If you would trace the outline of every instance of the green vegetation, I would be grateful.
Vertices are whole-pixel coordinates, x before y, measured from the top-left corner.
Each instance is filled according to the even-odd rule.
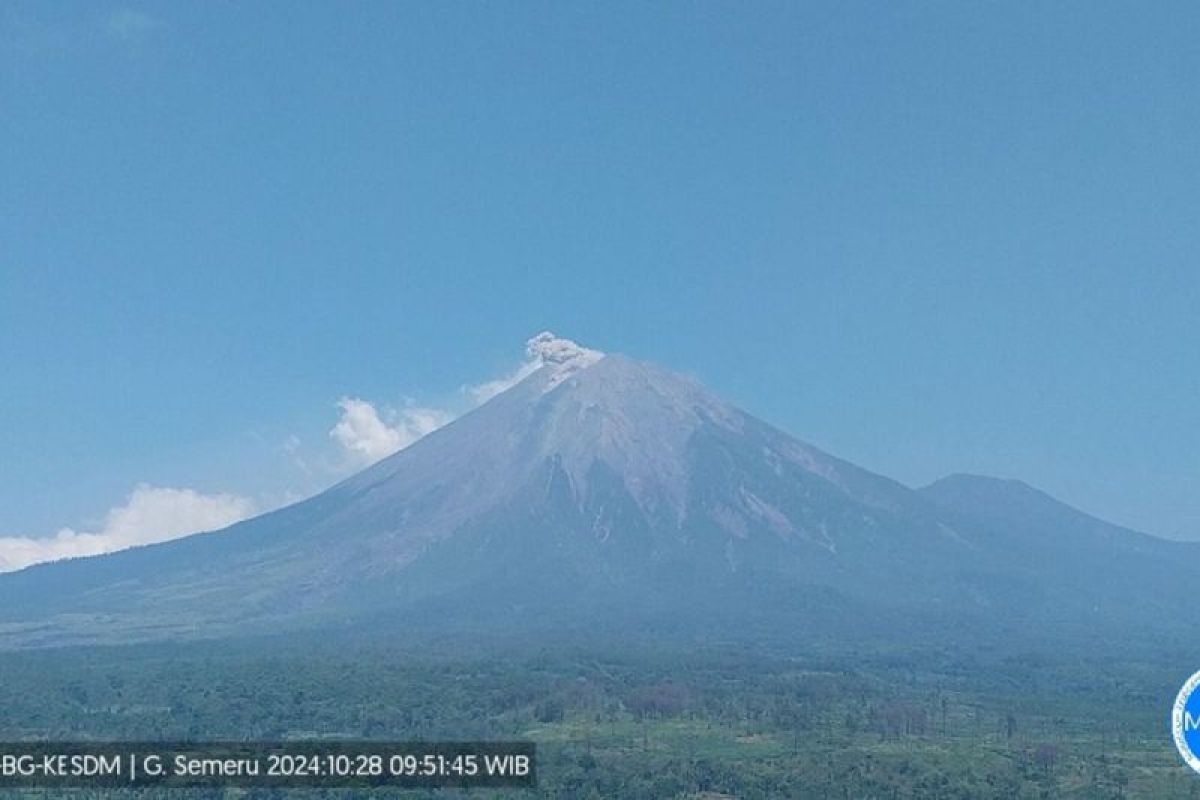
[[[1176,757],[1164,723],[1178,675],[1139,663],[1051,660],[1034,654],[962,661],[937,652],[865,659],[848,654],[788,656],[720,648],[561,646],[529,650],[494,647],[465,652],[439,647],[349,643],[257,642],[34,651],[0,654],[0,734],[6,739],[266,739],[328,736],[391,739],[534,739],[539,745],[540,788],[537,793],[476,791],[470,797],[655,798],[1045,798],[1200,797],[1200,778],[1186,770]],[[228,792],[191,797],[285,796],[285,791]],[[12,796],[47,797],[50,793],[24,790]]]

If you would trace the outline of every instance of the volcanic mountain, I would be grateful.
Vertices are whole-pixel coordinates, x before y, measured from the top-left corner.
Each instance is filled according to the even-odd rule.
[[[964,631],[1043,631],[1052,636],[1174,628],[1196,545],[1166,542],[1097,521],[1021,484],[959,475],[919,491],[837,459],[719,400],[695,381],[620,355],[605,355],[544,335],[541,368],[477,409],[313,498],[219,531],[105,556],[41,565],[0,577],[0,642],[14,646],[67,641],[113,641],[363,624],[454,629],[499,625],[522,629],[637,626],[704,633],[872,638],[887,634],[962,636]]]

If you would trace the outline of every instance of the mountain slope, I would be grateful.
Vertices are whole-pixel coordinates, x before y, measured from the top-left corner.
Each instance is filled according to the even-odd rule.
[[[1040,620],[1061,624],[1089,620],[1106,625],[1153,630],[1179,629],[1187,624],[1183,615],[1190,572],[1200,560],[1200,544],[1168,541],[1108,523],[1084,513],[1020,481],[969,475],[952,475],[920,490],[955,524],[976,530],[983,550],[1001,573],[1012,576],[1026,584],[1025,597],[1038,599]]]
[[[1163,603],[1140,600],[1138,584],[1148,574],[1175,575],[1183,548],[1164,542],[1146,546],[1145,561],[1103,591],[1014,557],[1033,529],[1002,497],[993,505],[954,482],[918,492],[839,460],[724,403],[693,381],[626,357],[560,347],[551,338],[544,367],[474,411],[314,498],[218,532],[102,557],[39,566],[0,577],[0,641],[15,644],[233,634],[330,624],[428,625],[442,629],[497,624],[529,628],[602,624],[656,626],[665,629],[870,639],[911,626],[955,632],[1043,620],[1059,625],[1090,626],[1099,601],[1133,610],[1116,615],[1123,624],[1153,616]],[[1070,548],[1103,550],[1105,532],[1069,529]]]

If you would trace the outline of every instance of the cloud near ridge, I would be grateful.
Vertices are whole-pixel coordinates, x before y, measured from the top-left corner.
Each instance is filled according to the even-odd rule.
[[[337,404],[341,411],[341,418],[329,433],[351,459],[363,465],[373,463],[404,448],[454,419],[454,414],[443,409],[409,406],[386,415],[391,418],[390,424],[385,421],[372,403],[355,397],[343,397]]]
[[[109,553],[133,547],[158,543],[195,533],[220,529],[252,516],[260,510],[255,502],[247,498],[227,493],[203,494],[194,490],[142,485],[135,487],[124,505],[111,508],[98,532],[83,532],[65,527],[52,537],[0,537],[0,572],[14,571],[37,563]]]
[[[463,391],[472,401],[475,406],[481,405],[496,396],[502,393],[523,380],[542,366],[542,362],[534,358],[523,363],[512,372],[493,380],[470,386],[464,387]]]
[[[380,411],[373,403],[356,397],[343,397],[337,404],[341,411],[341,417],[329,434],[338,443],[355,466],[366,466],[407,447],[425,436],[457,418],[460,414],[451,409],[407,406],[397,411]],[[496,379],[462,387],[462,393],[473,408],[483,404],[517,384],[542,367],[549,366],[566,371],[586,366],[603,357],[602,352],[583,347],[575,342],[544,331],[526,341],[526,359],[514,370]]]
[[[604,353],[584,347],[569,339],[559,337],[548,331],[544,331],[525,341],[526,359],[514,372],[500,378],[465,388],[465,392],[479,405],[512,387],[539,369],[547,365],[557,367],[567,366],[576,367],[587,366],[603,357]]]
[[[264,503],[231,493],[204,494],[188,488],[173,488],[139,484],[121,505],[109,509],[98,531],[81,531],[64,527],[51,537],[0,536],[0,574],[40,563],[110,553],[125,549],[168,541],[196,533],[218,530],[267,510]],[[339,400],[340,418],[329,433],[346,460],[331,471],[344,473],[347,467],[361,468],[405,448],[459,416],[460,411],[409,404],[397,409],[379,410],[372,402],[348,395]],[[552,367],[564,376],[603,357],[601,353],[544,331],[526,342],[526,358],[515,369],[499,378],[461,388],[469,410],[504,392],[542,367]],[[283,451],[294,466],[306,474],[314,468],[305,460],[299,438],[293,435],[283,442]]]
[[[159,21],[142,11],[127,7],[123,7],[110,12],[105,21],[105,32],[111,37],[126,42],[136,42],[148,36],[160,26]]]

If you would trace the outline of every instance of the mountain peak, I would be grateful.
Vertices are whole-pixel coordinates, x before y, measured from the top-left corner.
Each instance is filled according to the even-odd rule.
[[[1029,495],[1047,495],[1022,480],[971,473],[953,473],[937,480],[925,487],[921,491],[935,492],[952,490],[957,491],[972,491],[982,493],[1004,493],[1010,495],[1022,494]]]
[[[981,504],[1013,506],[1068,507],[1059,500],[1021,480],[966,473],[955,473],[942,478],[920,489],[923,494],[945,504],[954,505],[977,505]]]
[[[605,353],[584,347],[569,339],[557,336],[549,331],[542,331],[526,341],[526,351],[529,357],[539,360],[544,364],[557,365],[581,361],[590,364],[603,357]]]
[[[409,613],[411,620],[473,623],[516,607],[579,622],[599,608],[621,608],[633,619],[709,620],[717,612],[736,624],[774,618],[786,627],[812,610],[805,599],[831,592],[845,607],[945,612],[952,597],[981,621],[996,606],[1027,611],[1039,602],[1056,613],[1089,614],[1099,601],[1124,601],[1100,592],[1114,583],[1185,586],[1173,573],[1182,550],[1096,521],[1017,481],[957,474],[917,492],[804,444],[718,398],[697,381],[646,362],[593,350],[547,331],[530,338],[524,379],[456,420],[313,498],[221,531],[109,556],[36,568],[0,580],[0,640],[37,641],[53,617],[58,637],[161,636],[197,628],[244,631]],[[1132,565],[1128,580],[1113,572],[1111,564]],[[1031,563],[1048,571],[1030,576]]]
[[[1028,531],[1039,530],[1048,535],[1063,537],[1068,530],[1085,529],[1092,532],[1103,531],[1108,535],[1118,531],[1140,537],[1145,536],[1097,518],[1021,480],[960,473],[948,476],[920,489],[920,493],[944,508],[993,520],[1001,520],[1012,528]]]
[[[542,366],[538,371],[546,379],[542,391],[549,391],[571,375],[590,366],[606,356],[603,352],[584,347],[572,340],[557,336],[549,331],[542,331],[526,341],[526,353],[530,359]]]

